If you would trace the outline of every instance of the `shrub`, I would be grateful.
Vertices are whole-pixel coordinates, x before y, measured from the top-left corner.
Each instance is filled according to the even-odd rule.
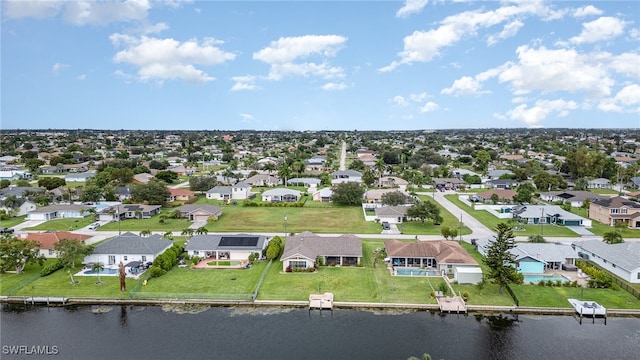
[[[447,294],[449,290],[447,285],[443,282],[441,282],[438,288],[438,290],[442,292],[443,295],[445,295]]]
[[[462,296],[464,299],[468,299],[470,295],[469,292],[465,291],[462,295]]]
[[[194,266],[198,264],[201,260],[201,258],[197,256],[193,256],[195,257],[192,257],[190,261],[191,261],[191,265]]]
[[[545,281],[540,281],[536,284],[539,286],[545,287],[543,286],[547,285],[545,283]]]
[[[149,273],[152,278],[156,278],[166,274],[166,271],[159,267],[155,265],[154,265],[149,268]]]
[[[53,262],[47,264],[43,266],[39,274],[43,277],[49,275],[58,270],[63,268],[63,265],[61,261],[57,260]]]

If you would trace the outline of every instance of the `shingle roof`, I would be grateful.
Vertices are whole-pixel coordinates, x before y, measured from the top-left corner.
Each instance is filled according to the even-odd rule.
[[[196,235],[190,238],[184,249],[188,251],[196,250],[200,251],[211,250],[256,250],[260,251],[264,246],[266,240],[266,236],[260,235],[239,234],[219,235],[210,235]],[[239,241],[244,238],[251,237],[257,238],[257,242],[255,246],[221,246],[220,242],[223,237],[229,239],[233,242],[233,238],[237,238]]]
[[[298,234],[287,238],[282,258],[285,259],[294,255],[298,254],[314,260],[318,256],[343,256],[362,257],[362,243],[360,238],[351,234],[347,234],[329,237],[319,236],[308,231]]]
[[[570,246],[554,243],[516,243],[515,248],[511,249],[510,252],[515,255],[517,259],[519,259],[527,256],[547,262],[560,262],[564,263],[567,258],[578,258],[577,252]]]
[[[274,189],[268,190],[262,193],[263,196],[274,196],[293,195],[299,197],[301,193],[300,191],[284,188],[278,188]]]
[[[631,208],[640,208],[640,203],[617,196],[615,197],[609,198],[601,200],[593,201],[592,203],[597,205],[602,206],[609,208],[620,208],[624,206]]]
[[[215,187],[207,191],[207,194],[231,194],[232,192],[232,187],[230,186],[215,186]]]
[[[412,242],[407,242],[396,240],[391,240],[384,243],[388,257],[402,257],[425,258],[435,258],[438,263],[454,264],[478,264],[457,242],[444,240]]]
[[[129,232],[115,237],[95,247],[93,254],[155,254],[159,254],[169,247],[173,245],[173,241],[162,238],[160,234],[155,234],[148,237],[142,237]]]
[[[64,231],[60,231],[58,232],[28,233],[25,239],[38,242],[41,249],[53,249],[55,244],[64,239],[85,241],[93,236],[89,235],[81,234]]]
[[[613,264],[628,271],[633,271],[636,269],[640,268],[640,242],[628,242],[617,244],[607,244],[598,240],[590,240],[573,243],[577,248],[581,248],[586,252],[595,254]]]
[[[211,214],[215,214],[222,211],[222,208],[221,208],[217,206],[202,204],[204,205],[198,204],[188,204],[180,206],[176,209],[183,213],[189,213],[200,210],[200,211],[207,212]]]
[[[85,211],[91,208],[90,207],[90,206],[71,204],[62,204],[58,205],[55,205],[45,206],[37,209],[33,211],[30,212],[32,213],[44,213],[58,211]]]
[[[375,209],[375,212],[376,216],[405,216],[409,207],[405,206],[383,206]]]

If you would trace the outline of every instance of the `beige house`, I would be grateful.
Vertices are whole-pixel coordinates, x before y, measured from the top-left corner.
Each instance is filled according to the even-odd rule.
[[[628,227],[635,228],[640,228],[640,203],[624,198],[618,196],[610,198],[591,202],[589,208],[589,217],[602,223],[607,225],[614,226],[618,223],[625,223]]]
[[[355,266],[361,263],[362,253],[362,243],[360,238],[351,234],[327,237],[323,236],[319,236],[308,231],[286,238],[284,250],[281,260],[283,272],[289,272],[295,269],[305,269],[317,267],[316,261],[321,257],[323,265]]]

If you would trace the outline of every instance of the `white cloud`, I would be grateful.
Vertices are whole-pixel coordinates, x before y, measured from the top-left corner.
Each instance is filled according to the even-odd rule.
[[[462,78],[455,80],[452,86],[441,91],[442,94],[453,94],[457,96],[460,95],[477,95],[481,93],[482,84],[474,78],[467,76],[463,76]]]
[[[145,19],[151,6],[148,0],[127,0],[125,1],[106,2],[88,1],[78,1],[66,2],[66,7],[64,13],[64,19],[69,22],[78,25],[94,24],[103,25],[114,22],[139,21]]]
[[[579,106],[573,101],[567,101],[560,99],[555,100],[538,100],[533,107],[528,108],[526,103],[519,105],[515,108],[508,111],[506,117],[510,119],[523,122],[530,127],[538,127],[542,125],[541,123],[550,116],[561,117],[567,116],[571,110],[575,109]]]
[[[261,88],[255,84],[257,77],[248,75],[246,76],[240,76],[232,77],[232,80],[236,83],[232,86],[231,91],[256,90]]]
[[[612,111],[615,112],[622,112],[626,110],[633,112],[640,112],[640,108],[636,106],[640,105],[640,85],[636,84],[633,84],[626,86],[622,89],[612,98],[608,98],[604,99],[598,104],[598,108],[603,111],[608,112]]]
[[[616,72],[637,78],[640,77],[640,54],[634,53],[624,53],[612,57],[610,63],[611,68]]]
[[[439,105],[433,102],[429,101],[420,108],[420,112],[424,113],[429,112],[431,112],[437,110],[439,107]]]
[[[343,83],[338,83],[331,82],[324,84],[322,87],[323,90],[342,90],[347,88],[348,86],[347,84]]]
[[[241,122],[246,123],[251,123],[256,122],[256,118],[253,115],[245,113],[240,113],[241,121]]]
[[[423,92],[421,93],[413,93],[409,95],[409,97],[412,101],[417,102],[421,102],[428,98],[433,97],[428,94],[429,93]]]
[[[583,23],[583,28],[581,34],[569,40],[573,43],[579,44],[586,43],[590,43],[612,39],[622,34],[627,23],[622,20],[614,17],[601,17],[591,22]]]
[[[415,14],[421,12],[423,8],[428,4],[428,0],[405,0],[404,5],[396,13],[396,17],[403,18],[407,17],[410,15]]]
[[[347,40],[346,37],[335,35],[307,35],[298,37],[284,37],[271,42],[269,46],[258,51],[253,54],[253,59],[263,61],[271,66],[269,72],[268,79],[277,81],[290,76],[317,76],[327,79],[340,78],[344,77],[344,70],[340,67],[336,67],[332,66],[327,63],[328,58],[334,57],[344,46]],[[320,63],[310,62],[296,62],[310,57],[314,57],[319,58]]]
[[[573,14],[574,17],[580,17],[595,16],[600,15],[604,12],[603,11],[597,8],[592,5],[588,5],[588,6],[581,7],[576,9]]]
[[[80,74],[82,75],[78,75],[76,78],[76,79],[81,81],[86,80],[86,74]]]
[[[410,104],[403,96],[397,95],[390,99],[389,101],[394,103],[399,106],[404,107],[408,106]]]
[[[54,0],[48,1],[36,1],[14,0],[2,1],[4,17],[13,18],[22,18],[26,17],[43,18],[55,17],[60,11],[64,5],[64,1],[58,1]]]
[[[69,65],[61,63],[55,63],[52,67],[52,73],[56,75],[62,70],[69,67]]]
[[[200,42],[196,39],[180,42],[171,38],[163,39],[144,36],[136,37],[120,34],[111,34],[110,39],[116,48],[123,45],[124,49],[117,52],[113,59],[115,63],[124,63],[132,65],[138,68],[138,80],[142,81],[155,80],[159,81],[176,79],[199,83],[215,80],[202,70],[196,68],[195,65],[202,65],[207,66],[220,64],[235,59],[235,54],[221,50],[217,45],[223,42],[210,38],[204,39]]]
[[[478,30],[492,27],[505,22],[513,23],[503,31],[505,36],[519,28],[518,20],[530,15],[549,16],[553,11],[541,2],[527,2],[518,3],[514,5],[505,5],[490,11],[477,10],[464,12],[447,17],[441,21],[439,27],[426,31],[416,31],[404,38],[404,49],[398,54],[399,60],[379,69],[382,73],[391,71],[401,65],[417,62],[428,62],[439,56],[443,48],[452,46],[466,36],[475,36]]]
[[[501,83],[509,83],[515,95],[527,94],[532,91],[552,92],[557,91],[565,91],[573,93],[578,91],[585,92],[594,97],[601,97],[610,95],[610,89],[614,82],[608,75],[606,67],[602,65],[598,58],[597,54],[580,54],[574,49],[549,49],[542,47],[537,49],[526,46],[520,46],[516,51],[518,55],[518,63],[507,63],[502,66],[504,70],[499,73],[498,78]]]
[[[503,40],[516,35],[520,28],[524,26],[524,23],[518,20],[516,20],[509,23],[504,26],[502,31],[498,34],[489,36],[487,42],[488,46],[492,46],[501,40]]]

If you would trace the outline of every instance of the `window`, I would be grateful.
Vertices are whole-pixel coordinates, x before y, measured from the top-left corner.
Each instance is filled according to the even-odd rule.
[[[193,252],[194,255],[199,255],[199,251],[195,250]]]
[[[142,256],[141,259],[142,262],[146,262],[146,256]]]
[[[637,275],[637,279],[640,279],[640,271]]]
[[[306,268],[306,261],[290,261],[290,263],[289,264],[292,269],[295,269]]]
[[[49,255],[52,256],[55,254],[55,250],[51,249],[49,249],[48,252]]]
[[[615,208],[611,208],[613,209],[610,209],[610,213],[613,214],[617,214],[619,213],[619,209]]]
[[[128,259],[127,255],[126,257],[125,255],[123,258],[124,261],[127,261]]]

